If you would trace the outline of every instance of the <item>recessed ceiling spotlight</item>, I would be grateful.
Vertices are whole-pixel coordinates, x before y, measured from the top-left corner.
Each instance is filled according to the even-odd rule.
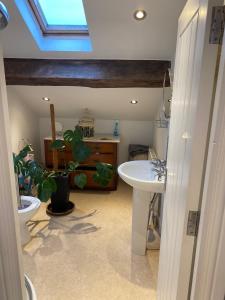
[[[131,100],[130,103],[133,104],[137,104],[139,102],[136,100]]]
[[[46,97],[43,97],[42,100],[46,101],[50,101],[50,98]]]
[[[136,12],[135,10],[134,17],[135,19],[141,21],[139,20],[144,20],[145,19],[147,15],[146,11],[142,10],[137,10]]]

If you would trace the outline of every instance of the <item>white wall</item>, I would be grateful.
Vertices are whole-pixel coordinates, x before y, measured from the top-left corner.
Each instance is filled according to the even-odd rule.
[[[128,145],[132,143],[152,145],[153,133],[153,121],[162,99],[162,89],[130,89],[93,89],[77,87],[34,87],[10,86],[7,88],[9,96],[12,141],[14,153],[18,151],[18,144],[21,139],[26,139],[30,141],[38,153],[44,163],[43,138],[50,135],[49,104],[41,100],[42,96],[47,96],[51,98],[51,103],[54,103],[56,114],[58,117],[58,121],[64,125],[64,129],[69,129],[74,128],[85,107],[89,108],[91,112],[96,118],[96,133],[113,133],[114,118],[121,120],[120,124],[121,142],[119,148],[119,163],[127,161],[128,155]],[[138,105],[130,105],[130,99],[136,99],[140,100]]]
[[[93,116],[97,119],[106,120],[118,119],[123,120],[132,120],[139,121],[154,120],[163,98],[163,88],[93,88],[74,86],[10,86],[9,88],[19,95],[22,100],[26,103],[41,117],[49,117],[49,102],[44,102],[41,97],[48,96],[51,100],[51,104],[54,104],[56,116],[59,118],[74,118],[82,116],[85,108],[88,108]],[[137,105],[131,105],[130,101],[134,99],[139,101]]]
[[[166,120],[164,112],[163,104],[162,102],[158,109],[158,111],[155,117],[155,120],[153,128],[153,147],[156,152],[158,158],[162,160],[166,160],[167,156],[167,151],[169,132],[169,128],[163,128],[163,126],[168,120],[169,119]],[[168,101],[172,96],[171,94],[172,92],[171,88],[166,88],[165,91],[165,97],[166,115],[170,115],[170,105]]]
[[[153,122],[149,121],[136,121],[120,120],[120,134],[121,142],[119,145],[119,164],[128,160],[128,145],[132,143],[150,145],[152,145],[153,127]],[[49,136],[51,132],[50,122],[50,118],[40,118],[40,135],[42,159],[44,163],[44,152],[43,141],[44,137]],[[95,133],[111,133],[112,135],[114,124],[114,120],[95,120]],[[70,118],[58,118],[57,121],[63,124],[64,130],[69,129],[73,129],[79,120],[75,118],[74,119]]]
[[[16,154],[19,150],[19,144],[23,138],[28,142],[31,143],[35,151],[36,158],[39,159],[40,157],[40,149],[39,126],[39,119],[37,115],[30,109],[28,105],[21,101],[17,94],[14,93],[11,89],[7,89],[8,97],[9,111],[10,117],[11,133],[10,131],[11,137],[12,149]]]
[[[162,100],[162,89],[135,88],[123,89],[94,89],[78,87],[44,87],[22,86],[10,86],[7,88],[9,96],[13,151],[17,152],[19,140],[23,138],[28,140],[32,143],[44,163],[43,138],[50,135],[49,103],[41,100],[43,96],[48,96],[55,107],[55,111],[59,121],[64,125],[64,129],[69,129],[74,128],[85,107],[89,108],[91,113],[96,119],[96,133],[112,133],[114,123],[113,119],[121,119],[120,124],[121,142],[119,148],[119,163],[126,161],[128,157],[128,145],[132,143],[152,145],[153,141],[153,122]],[[132,105],[128,102],[132,99],[139,99],[138,105]]]
[[[128,145],[132,143],[152,145],[153,133],[153,122],[162,102],[163,92],[163,88],[104,88],[96,89],[83,87],[27,86],[9,86],[8,90],[16,95],[23,100],[24,105],[29,106],[40,118],[40,132],[39,143],[41,147],[42,160],[44,163],[43,140],[44,137],[50,135],[49,103],[42,100],[42,96],[47,96],[51,99],[51,103],[54,104],[56,115],[59,121],[64,124],[65,129],[73,128],[77,123],[78,119],[83,113],[85,108],[88,108],[96,120],[96,133],[113,133],[113,120],[117,119],[120,120],[121,143],[119,149],[119,163],[126,161],[128,157]],[[130,102],[133,98],[139,101],[137,105],[131,105]]]
[[[158,126],[155,123],[153,133],[153,147],[155,150],[158,158],[162,160],[166,160],[167,155],[167,151],[168,137],[169,132],[168,128],[162,128]]]

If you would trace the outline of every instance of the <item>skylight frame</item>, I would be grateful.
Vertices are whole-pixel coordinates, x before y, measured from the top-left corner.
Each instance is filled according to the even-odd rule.
[[[89,36],[89,33],[88,26],[84,25],[48,25],[46,18],[38,2],[39,1],[32,0],[28,0],[28,2],[33,12],[42,32],[44,36],[53,35],[51,36],[58,35],[72,35],[77,36],[75,35],[81,36],[79,35],[85,36]]]

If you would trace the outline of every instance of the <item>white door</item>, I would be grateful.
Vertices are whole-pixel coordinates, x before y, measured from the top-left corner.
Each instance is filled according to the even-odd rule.
[[[10,127],[5,79],[3,61],[1,49],[1,44],[0,46],[0,135],[1,139],[0,148],[0,300],[19,300],[26,299],[25,292],[24,277],[22,265],[22,252],[21,243],[18,230],[19,226],[17,208],[15,179],[12,160],[12,153],[9,136]]]
[[[219,66],[218,80],[216,90],[215,102],[212,121],[212,125],[210,137],[209,150],[203,194],[201,214],[202,215],[199,228],[195,263],[193,284],[191,294],[191,299],[218,300],[225,300],[225,286],[224,282],[225,274],[225,180],[225,105],[225,34],[224,34],[220,61]]]
[[[195,241],[195,237],[186,234],[188,216],[189,210],[198,211],[201,197],[202,182],[204,173],[204,162],[207,151],[210,114],[213,102],[213,90],[218,46],[214,45],[209,45],[209,29],[211,22],[211,9],[212,5],[219,4],[223,1],[193,0],[188,0],[186,5],[179,19],[173,93],[169,139],[167,170],[167,184],[164,205],[159,270],[157,298],[160,300],[185,300],[189,298],[189,290],[190,276],[192,269],[192,261]]]

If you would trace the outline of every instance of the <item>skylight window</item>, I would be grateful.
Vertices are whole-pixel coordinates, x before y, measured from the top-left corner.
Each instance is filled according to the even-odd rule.
[[[88,28],[84,8],[82,0],[28,0],[33,11],[35,15],[41,29],[44,35],[66,34],[71,34],[78,35],[76,34],[84,35],[88,35]]]

